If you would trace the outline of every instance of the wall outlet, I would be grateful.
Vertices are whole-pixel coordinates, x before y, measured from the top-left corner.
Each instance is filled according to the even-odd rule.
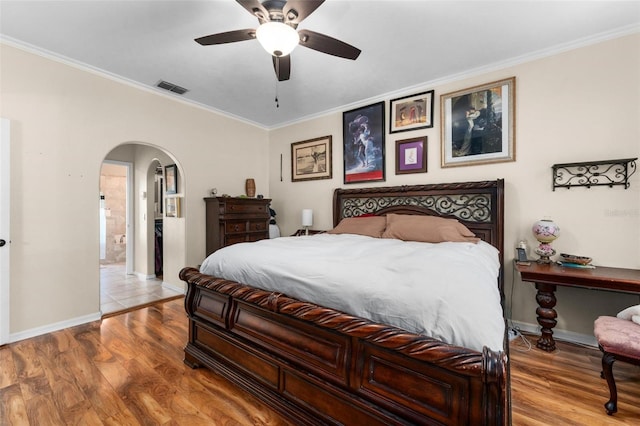
[[[521,333],[517,330],[512,328],[509,328],[508,333],[509,341],[511,341],[517,338],[520,334]]]

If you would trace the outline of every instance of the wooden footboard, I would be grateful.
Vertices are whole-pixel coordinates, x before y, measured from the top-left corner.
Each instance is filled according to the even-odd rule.
[[[393,425],[423,424],[464,425],[505,425],[510,423],[508,381],[508,360],[506,354],[485,349],[482,353],[451,345],[390,326],[379,324],[316,305],[296,300],[279,293],[259,290],[246,285],[205,275],[193,268],[184,268],[179,277],[188,284],[185,306],[189,319],[189,341],[185,349],[185,363],[193,367],[206,366],[225,376],[298,424]]]

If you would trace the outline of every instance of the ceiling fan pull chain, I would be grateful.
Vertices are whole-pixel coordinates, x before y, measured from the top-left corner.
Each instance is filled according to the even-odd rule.
[[[276,108],[279,108],[278,91],[278,81],[276,78],[275,89],[275,98]]]

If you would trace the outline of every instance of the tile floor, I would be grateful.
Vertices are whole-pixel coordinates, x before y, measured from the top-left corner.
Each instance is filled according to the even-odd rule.
[[[127,275],[125,272],[125,264],[107,264],[105,265],[100,265],[100,291],[101,311],[103,315],[121,311],[129,310],[138,306],[143,306],[161,300],[173,298],[182,296],[182,294],[172,289],[168,288],[162,286],[162,281],[158,279],[143,280],[134,275]]]

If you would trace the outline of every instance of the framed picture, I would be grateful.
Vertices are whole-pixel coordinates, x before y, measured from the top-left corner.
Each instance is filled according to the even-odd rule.
[[[344,184],[362,182],[385,181],[385,138],[384,115],[384,102],[379,102],[374,104],[345,112],[343,114]]]
[[[421,173],[427,172],[427,136],[396,141],[396,175],[400,174]]]
[[[405,131],[433,127],[433,114],[434,92],[432,89],[431,91],[390,100],[390,133],[402,132]]]
[[[168,197],[165,202],[166,202],[165,217],[181,217],[181,197]]]
[[[291,145],[292,173],[292,182],[322,179],[332,179],[332,136],[324,136],[319,138],[293,143]]]
[[[166,191],[165,189],[166,194],[177,194],[178,181],[177,166],[174,164],[172,165],[165,166],[165,179]]]
[[[447,94],[441,96],[441,141],[442,145],[441,154],[441,167],[447,167],[515,161],[515,76],[507,79]]]

